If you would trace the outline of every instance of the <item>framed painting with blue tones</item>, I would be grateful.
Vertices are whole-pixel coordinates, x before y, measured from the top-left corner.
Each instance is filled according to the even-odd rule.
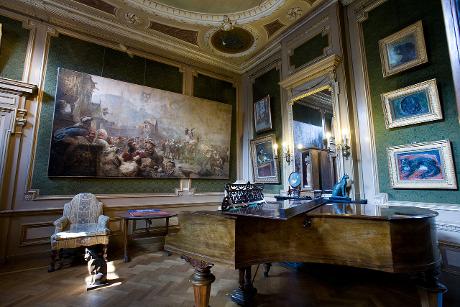
[[[274,134],[272,134],[265,136],[261,137],[251,140],[251,157],[253,169],[254,179],[254,183],[279,183],[279,179],[277,161],[276,157],[277,157],[276,149],[275,148],[276,138]]]
[[[449,140],[441,140],[432,142],[416,143],[391,147],[387,149],[388,153],[389,169],[392,188],[399,189],[456,189],[457,185],[451,147]]]
[[[382,94],[381,95],[385,117],[386,129],[397,127],[410,125],[442,119],[442,114],[436,82],[436,79],[433,79],[390,92]]]
[[[380,40],[379,43],[382,66],[383,76],[386,77],[400,72],[424,63],[428,62],[423,32],[422,22],[419,21],[393,34]]]

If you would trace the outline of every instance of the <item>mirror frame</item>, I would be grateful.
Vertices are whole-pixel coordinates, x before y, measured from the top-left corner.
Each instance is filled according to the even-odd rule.
[[[331,91],[333,114],[332,120],[333,124],[333,135],[337,138],[340,134],[341,128],[339,116],[339,90],[338,83],[336,79],[336,70],[342,59],[338,55],[333,54],[300,70],[286,78],[279,83],[288,93],[287,99],[283,106],[287,115],[286,125],[284,125],[283,141],[288,144],[292,155],[294,155],[293,118],[293,112],[292,107],[295,102],[305,97],[327,89]],[[295,162],[288,163],[283,159],[283,167],[285,178],[291,173],[295,171]],[[343,162],[340,151],[337,151],[337,157],[336,162],[337,166],[336,175],[343,174]],[[313,84],[305,89],[299,88],[316,80],[321,81],[317,84]],[[288,189],[288,184],[284,183],[285,189]],[[311,173],[306,176],[311,179]]]

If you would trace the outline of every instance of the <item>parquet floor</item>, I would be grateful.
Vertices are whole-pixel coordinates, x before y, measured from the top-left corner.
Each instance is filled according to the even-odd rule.
[[[86,292],[85,281],[87,277],[86,265],[81,265],[65,268],[49,274],[45,265],[17,270],[17,267],[3,267],[0,271],[0,306],[7,306],[182,306],[193,306],[193,296],[189,278],[193,271],[191,267],[177,256],[166,256],[161,252],[140,254],[127,264],[119,260],[109,261],[109,278],[113,283],[108,287]],[[420,306],[416,287],[405,278],[378,272],[320,265],[310,265],[301,270],[274,264],[268,278],[263,277],[261,265],[254,284],[258,291],[256,306],[299,306],[312,307],[317,306],[334,307],[342,306],[365,307],[403,307]],[[237,286],[237,272],[223,265],[217,265],[212,269],[217,280],[212,285],[210,306],[237,306],[230,301],[228,294]]]

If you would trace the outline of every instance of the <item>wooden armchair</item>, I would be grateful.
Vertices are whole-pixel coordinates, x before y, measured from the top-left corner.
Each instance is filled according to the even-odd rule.
[[[82,246],[86,247],[101,244],[103,245],[104,260],[106,257],[110,231],[108,227],[109,216],[103,215],[103,205],[92,193],[80,193],[73,198],[70,202],[64,205],[64,209],[63,216],[58,219],[54,222],[55,228],[55,232],[51,237],[51,261],[49,269],[50,272],[55,270],[55,264],[58,257],[61,261],[61,252],[63,248],[76,248]]]

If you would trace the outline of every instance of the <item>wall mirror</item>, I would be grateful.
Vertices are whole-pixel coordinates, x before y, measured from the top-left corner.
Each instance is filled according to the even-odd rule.
[[[288,152],[291,157],[290,162],[286,161],[288,172],[297,171],[302,177],[302,191],[317,190],[331,190],[337,179],[341,164],[341,159],[337,159],[336,139],[340,130],[337,118],[338,102],[338,85],[335,79],[335,69],[341,59],[333,55],[307,67],[283,80],[280,84],[288,91],[288,97],[286,105],[287,113],[285,132],[283,137],[286,141],[287,150],[283,148],[283,153]]]
[[[309,190],[330,190],[335,183],[336,173],[336,157],[335,153],[331,147],[334,143],[333,114],[333,91],[331,86],[325,86],[302,95],[296,100],[292,101],[292,122],[294,170],[300,174],[302,179],[302,188]]]

